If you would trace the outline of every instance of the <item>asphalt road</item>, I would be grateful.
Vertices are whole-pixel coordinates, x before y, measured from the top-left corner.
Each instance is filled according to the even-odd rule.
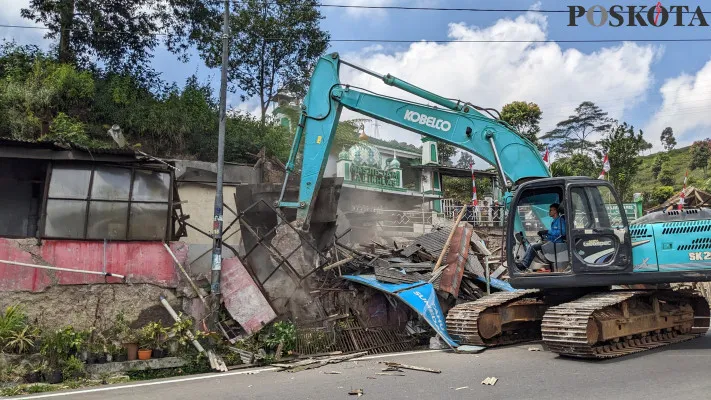
[[[139,399],[284,399],[356,399],[347,392],[353,389],[362,389],[364,399],[579,399],[705,399],[711,397],[711,336],[614,360],[602,361],[589,361],[561,358],[552,353],[528,350],[540,345],[530,344],[491,349],[477,355],[435,351],[390,355],[326,366],[318,369],[292,373],[268,370],[256,373],[241,371],[144,382],[25,397],[88,400]],[[384,367],[382,361],[390,361],[442,370],[440,374],[407,370],[404,377],[375,375]],[[488,377],[495,377],[499,379],[495,386],[482,385],[481,381]],[[342,372],[338,374],[325,374],[332,371]]]

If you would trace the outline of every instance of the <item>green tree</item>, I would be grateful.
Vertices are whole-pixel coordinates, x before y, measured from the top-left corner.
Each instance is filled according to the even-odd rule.
[[[532,102],[527,103],[522,101],[515,101],[506,105],[502,109],[500,118],[516,129],[517,133],[530,141],[541,150],[544,148],[538,137],[540,130],[540,123],[542,116],[542,112],[537,104]]]
[[[690,150],[691,156],[689,164],[689,169],[694,170],[699,168],[703,169],[704,179],[707,175],[707,170],[709,158],[711,155],[711,139],[707,138],[700,141],[695,141],[692,145]]]
[[[458,168],[465,168],[469,169],[472,163],[473,165],[474,162],[474,158],[472,154],[468,152],[464,151],[462,151],[461,155],[457,162],[455,166]]]
[[[569,174],[564,176],[581,176],[596,177],[599,173],[599,169],[591,157],[584,154],[575,154],[573,155],[556,161],[558,168],[565,166],[565,172]]]
[[[556,128],[542,136],[541,139],[551,144],[551,148],[566,156],[570,156],[576,153],[581,154],[589,154],[596,148],[595,143],[589,140],[590,136],[594,134],[600,134],[606,132],[611,128],[613,120],[607,116],[607,112],[605,112],[592,102],[586,100],[575,109],[575,114],[570,116],[556,125]]]
[[[560,160],[556,160],[555,162],[551,163],[551,175],[554,177],[575,176],[570,165]]]
[[[672,150],[676,145],[677,143],[675,138],[671,127],[666,127],[661,134],[660,139],[665,150],[668,151]]]
[[[660,152],[655,158],[654,162],[652,166],[652,173],[655,179],[657,179],[658,178],[663,165],[663,164],[669,160],[669,157],[668,153]]]
[[[643,137],[643,132],[640,130],[636,135],[633,126],[628,126],[626,122],[621,125],[618,125],[607,134],[600,142],[603,152],[608,155],[611,168],[608,173],[609,179],[622,199],[626,201],[631,198],[631,193],[630,189],[633,180],[638,171],[642,161],[639,157],[639,154],[645,146],[646,142]],[[602,153],[598,155],[602,160]]]
[[[668,163],[664,163],[662,167],[658,177],[660,183],[667,186],[671,186],[674,185],[676,178],[676,173]]]
[[[31,0],[28,7],[21,10],[22,17],[42,24],[48,28],[46,38],[57,40],[57,59],[63,63],[78,63],[83,66],[92,65],[95,58],[101,61],[112,71],[126,71],[147,72],[147,62],[152,58],[152,52],[161,43],[159,37],[176,42],[175,34],[187,34],[186,29],[200,16],[207,17],[207,10],[202,2],[183,0]],[[157,31],[170,34],[163,36],[155,35]]]
[[[439,141],[437,142],[438,156],[439,160],[442,165],[451,165],[452,163],[451,159],[457,153],[457,148],[449,144]]]
[[[261,119],[265,121],[269,105],[277,92],[283,90],[301,97],[305,94],[311,73],[317,60],[327,49],[330,35],[319,27],[320,22],[323,18],[315,0],[294,1],[289,0],[263,1],[259,0],[233,1],[233,10],[230,24],[231,34],[229,79],[243,92],[242,101],[255,97],[259,100]],[[208,67],[216,67],[220,65],[222,47],[219,26],[213,23],[214,32],[205,32],[201,35],[196,35],[198,48]]]
[[[648,200],[648,204],[652,206],[658,205],[663,203],[675,194],[674,188],[671,186],[659,186],[654,188]]]

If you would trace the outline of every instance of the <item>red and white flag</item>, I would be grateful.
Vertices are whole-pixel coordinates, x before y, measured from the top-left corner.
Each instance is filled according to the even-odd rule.
[[[678,204],[678,210],[682,210],[685,203],[685,192],[687,183],[688,175],[688,170],[686,170],[684,181],[683,188],[680,194],[680,198]]]
[[[548,147],[546,147],[546,149],[545,153],[543,157],[544,164],[545,164],[548,170],[550,170],[550,155]]]
[[[598,179],[604,179],[605,177],[606,172],[609,172],[610,168],[610,164],[607,153],[605,156],[603,162],[603,169]]]
[[[472,205],[476,207],[478,204],[478,202],[476,190],[476,180],[474,170],[473,163],[470,163],[470,167],[472,176]]]

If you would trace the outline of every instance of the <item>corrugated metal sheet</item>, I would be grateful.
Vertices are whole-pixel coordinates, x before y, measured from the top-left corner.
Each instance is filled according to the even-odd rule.
[[[451,231],[447,229],[440,229],[438,231],[426,234],[417,238],[401,252],[401,255],[405,257],[410,257],[420,249],[432,255],[439,255],[443,248]]]
[[[439,289],[449,293],[456,297],[459,295],[460,286],[468,256],[470,247],[470,243],[473,231],[473,227],[467,223],[462,227],[457,227],[453,236],[447,255],[446,261],[447,265],[442,274],[440,282]]]

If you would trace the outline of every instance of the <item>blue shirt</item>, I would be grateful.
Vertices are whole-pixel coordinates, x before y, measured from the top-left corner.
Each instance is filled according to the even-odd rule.
[[[552,221],[550,229],[548,233],[548,240],[555,243],[563,243],[563,238],[561,237],[566,235],[565,219],[562,215]]]

